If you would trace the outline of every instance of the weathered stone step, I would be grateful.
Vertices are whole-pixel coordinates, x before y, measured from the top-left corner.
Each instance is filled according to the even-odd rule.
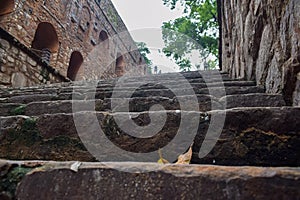
[[[95,83],[99,85],[113,85],[117,82],[119,78],[115,78],[115,79],[104,80],[94,81],[81,81],[69,82],[55,83],[47,85],[43,85],[27,87],[23,88],[1,88],[0,91],[0,96],[5,94],[6,93],[14,92],[17,90],[21,91],[30,90],[39,90],[37,89],[45,90],[53,88],[55,89],[58,88],[65,88],[77,86],[84,86],[90,83]],[[178,82],[183,82],[180,80],[174,79],[178,77],[177,73],[169,73],[171,74],[153,75],[148,76],[130,77],[126,78],[126,82],[130,85],[135,84],[135,82],[141,83],[139,82],[152,83],[164,81],[162,82],[168,82],[171,84]],[[204,80],[201,75],[197,72],[189,72],[187,73],[183,73],[186,80],[191,83],[202,83],[205,81]],[[206,82],[220,82],[219,75],[218,71],[216,77],[214,71],[211,75],[209,71],[209,77],[205,78]],[[229,78],[227,73],[221,73],[221,77],[223,81],[234,81],[234,79]]]
[[[81,90],[74,90],[74,91],[70,89],[70,91],[58,92],[49,91],[45,91],[41,93],[37,91],[33,93],[26,93],[8,97],[0,97],[0,103],[27,103],[37,101],[65,100],[71,100],[73,94],[78,94],[75,96],[82,96],[82,98],[91,99],[97,98],[98,99],[110,98],[112,95],[112,91],[104,91],[100,89],[96,91],[91,92]],[[139,90],[139,89],[135,91],[132,97],[138,97],[159,96],[172,98],[175,96],[173,92],[185,93],[185,88],[175,89],[171,91],[170,89],[155,89]],[[263,93],[264,89],[260,87],[254,86],[225,86],[225,93],[229,95],[234,94],[259,93]],[[194,88],[195,94],[209,94],[209,92],[214,94],[218,94],[219,92],[223,92],[224,88],[216,86],[211,88]],[[128,96],[129,91],[123,90],[115,90],[120,94],[124,93],[124,96]]]
[[[204,199],[243,199],[247,200],[256,199],[280,199],[284,200],[299,199],[300,193],[299,187],[300,181],[300,172],[299,168],[284,167],[273,168],[275,167],[234,167],[203,165],[177,165],[171,164],[163,165],[155,163],[90,163],[35,161],[0,161],[1,169],[1,180],[7,184],[7,187],[2,187],[0,196],[3,200],[9,198],[26,200],[39,199],[47,200],[58,199],[87,199],[91,200],[106,199],[145,199],[149,200],[178,199]]]
[[[120,161],[120,159],[128,159],[128,161],[135,161],[136,157],[127,156],[123,157],[119,147],[127,151],[138,152],[152,152],[161,147],[164,155],[175,152],[183,152],[194,142],[192,163],[227,165],[283,166],[300,166],[300,108],[284,107],[280,108],[249,108],[231,109],[224,111],[213,111],[206,113],[178,111],[167,111],[166,115],[162,112],[130,113],[134,124],[140,126],[139,137],[134,136],[135,131],[128,123],[128,113],[118,113],[112,114],[105,112],[82,112],[74,114],[51,114],[30,118],[25,116],[5,117],[0,117],[1,131],[0,143],[0,158],[9,159],[29,159],[95,161],[94,156],[101,161]],[[200,146],[206,147],[203,142],[213,142],[217,142],[210,152],[201,159],[198,155]],[[153,152],[154,157],[148,155],[141,154],[143,161],[155,161],[157,152]],[[122,129],[115,122],[117,116],[121,119]],[[99,154],[91,154],[87,151],[86,147],[90,150],[96,150]],[[144,129],[154,131],[151,138]],[[207,133],[210,123],[211,121],[212,132]],[[222,118],[226,113],[226,119],[223,127]],[[217,137],[218,126],[220,130],[220,138]],[[130,132],[125,132],[122,128],[129,128]],[[168,143],[168,150],[163,150]],[[83,139],[84,144],[89,146],[84,146],[80,138]],[[116,151],[112,148],[118,146]],[[104,134],[100,132],[100,127]],[[203,151],[199,151],[202,156]],[[176,158],[172,157],[170,161]]]
[[[124,85],[120,88],[115,88],[114,85],[102,85],[97,87],[87,86],[79,86],[59,88],[32,89],[16,90],[7,92],[7,90],[0,95],[2,98],[15,96],[35,94],[51,94],[58,93],[56,94],[67,93],[71,93],[74,91],[81,93],[85,93],[90,92],[95,90],[98,92],[124,91],[136,89],[145,91],[150,90],[166,90],[166,86],[158,83],[152,84],[153,83],[148,83],[139,87],[134,87],[127,84]],[[226,87],[245,87],[254,86],[257,84],[252,81],[229,81],[225,82],[216,82],[205,84],[207,83],[192,83],[187,86],[195,90],[197,94],[197,91],[208,87],[210,88],[221,87],[225,86]],[[182,85],[178,83],[174,82],[170,89],[177,90],[184,90],[186,87],[186,85]]]
[[[197,95],[198,107],[194,107],[193,100],[194,102],[193,96],[181,96],[170,98],[156,96],[152,97],[144,97],[116,99],[107,98],[103,100],[98,99],[85,101],[75,100],[79,103],[73,104],[74,105],[86,107],[86,111],[105,111],[111,112],[112,99],[118,107],[119,111],[122,107],[124,111],[129,102],[129,112],[141,112],[150,110],[151,106],[159,104],[167,110],[182,110],[181,105],[185,105],[186,112],[191,110],[204,112],[212,110],[212,102],[214,105],[213,109],[221,109],[225,108],[244,107],[278,107],[285,106],[284,98],[280,95],[273,95],[261,93],[255,94],[242,94],[234,95],[218,98],[208,95]],[[59,100],[57,101],[46,101],[32,102],[28,104],[5,103],[0,105],[0,116],[24,115],[33,116],[45,114],[66,113],[72,113],[73,111],[72,107],[73,100]],[[89,105],[95,104],[95,109],[91,110]]]
[[[223,97],[218,100],[221,104],[225,104],[226,102],[226,108],[245,107],[279,107],[286,106],[286,104],[282,95],[272,94],[262,94],[252,93],[252,94],[232,95],[228,95]]]
[[[300,166],[300,107],[282,107],[280,108],[240,108],[223,111],[212,111],[208,112],[210,120],[200,125],[198,134],[195,139],[193,149],[194,153],[193,162],[198,163],[210,163],[230,165],[245,165],[268,166]],[[200,148],[200,144],[203,145],[205,134],[208,129],[211,122],[211,116],[216,116],[215,121],[220,124],[218,116],[224,116],[226,114],[226,119],[220,136],[217,143],[210,153],[203,158],[199,158],[198,153]],[[211,139],[214,140],[214,134],[212,133]]]

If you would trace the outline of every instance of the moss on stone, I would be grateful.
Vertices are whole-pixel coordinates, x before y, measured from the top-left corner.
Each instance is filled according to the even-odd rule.
[[[71,138],[68,136],[60,135],[58,136],[57,136],[48,140],[43,141],[43,145],[51,146],[53,147],[60,148],[73,147],[77,148],[81,150],[86,151],[86,149],[82,143],[79,139]]]
[[[4,192],[7,196],[13,199],[14,199],[15,194],[16,190],[18,184],[26,174],[32,170],[32,168],[17,166],[18,167],[14,167],[11,169],[5,174],[1,174],[0,183],[0,192]]]
[[[50,76],[48,70],[44,68],[42,68],[41,75],[46,81],[49,81],[50,80]]]
[[[25,111],[26,105],[21,105],[11,110],[10,113],[12,115],[24,115],[25,113]]]
[[[37,128],[35,119],[31,118],[27,119],[26,119],[19,130],[17,129],[13,129],[9,130],[6,139],[11,143],[13,143],[22,144],[26,146],[31,146],[38,141],[42,140],[41,139],[41,136]]]

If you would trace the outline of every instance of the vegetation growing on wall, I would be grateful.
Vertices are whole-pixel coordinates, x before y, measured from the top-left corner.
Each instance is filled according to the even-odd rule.
[[[145,61],[148,66],[148,73],[151,73],[152,71],[152,59],[151,61],[148,57],[148,53],[149,54],[151,53],[149,49],[146,44],[147,43],[141,42],[136,42],[136,44],[140,53],[143,57]]]

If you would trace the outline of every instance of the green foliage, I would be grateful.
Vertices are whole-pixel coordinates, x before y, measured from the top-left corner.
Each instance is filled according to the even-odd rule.
[[[146,45],[146,43],[142,42],[136,42],[136,44],[140,53],[143,57],[147,65],[152,65],[152,61],[146,56],[151,53],[149,49]]]
[[[4,170],[2,173],[0,179],[0,191],[6,191],[6,195],[7,195],[13,199],[14,195],[15,197],[15,192],[18,184],[23,178],[26,174],[32,170],[32,168],[19,166],[17,166],[10,169],[6,175]]]
[[[30,146],[31,146],[36,142],[42,139],[37,128],[36,121],[36,120],[32,118],[29,118],[25,120],[20,129],[11,129],[8,134],[7,133],[6,139],[10,144],[14,144],[13,143],[20,145],[21,144],[29,147]]]
[[[10,114],[13,115],[24,115],[25,113],[25,111],[26,105],[21,105],[17,107],[10,111]]]
[[[153,64],[151,60],[149,59],[147,55],[151,53],[149,49],[146,44],[147,43],[141,42],[136,42],[136,44],[140,53],[143,57],[143,58],[145,61],[147,65],[147,71],[150,75],[152,72],[152,64]]]
[[[181,70],[189,70],[191,67],[191,63],[186,61],[189,53],[193,50],[198,50],[202,57],[204,61],[209,57],[218,57],[218,30],[217,7],[217,0],[163,0],[164,4],[168,6],[172,9],[175,8],[177,3],[181,3],[181,5],[185,6],[185,11],[184,9],[185,16],[178,18],[173,21],[165,22],[162,27],[163,29],[163,39],[166,46],[163,50],[166,56],[173,58],[180,67]],[[217,63],[214,64],[215,61],[208,61],[211,67],[216,67]],[[185,67],[184,64],[188,64]]]

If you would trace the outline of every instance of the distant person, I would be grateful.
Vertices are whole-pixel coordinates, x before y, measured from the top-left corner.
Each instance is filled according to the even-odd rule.
[[[208,70],[209,66],[207,62],[205,60],[204,62],[204,70]]]
[[[156,66],[154,66],[154,74],[157,74],[158,70],[158,67]]]
[[[158,74],[161,74],[163,72],[160,70],[159,69]]]

